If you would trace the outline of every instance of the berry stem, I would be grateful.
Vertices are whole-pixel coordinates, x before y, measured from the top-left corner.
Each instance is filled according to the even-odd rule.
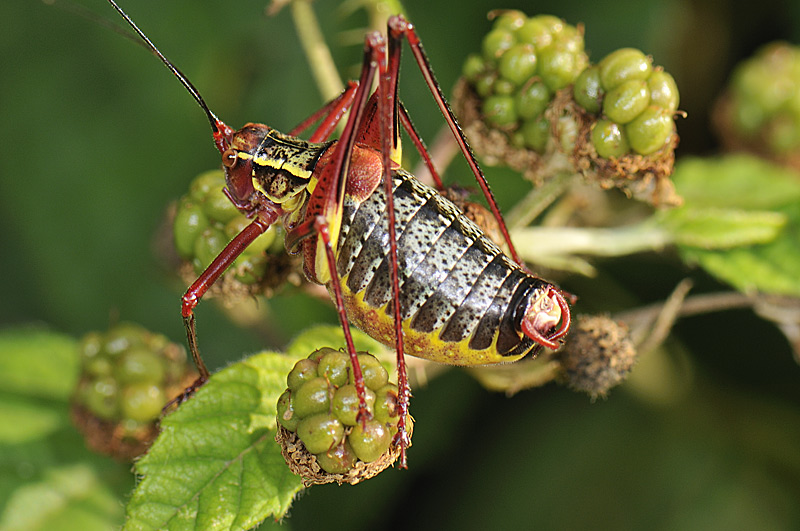
[[[512,237],[520,249],[522,258],[528,261],[544,265],[551,264],[555,262],[562,263],[578,254],[597,256],[622,256],[644,251],[660,250],[674,241],[669,231],[650,220],[638,224],[616,228],[537,227],[526,227],[512,231]]]
[[[505,217],[511,231],[519,229],[528,225],[535,219],[562,194],[578,178],[577,174],[570,172],[560,172],[541,186],[532,188],[528,194],[512,208],[512,209]]]
[[[344,90],[344,86],[332,57],[330,50],[326,43],[319,24],[310,2],[291,2],[291,11],[296,30],[323,101],[329,101],[335,98]]]

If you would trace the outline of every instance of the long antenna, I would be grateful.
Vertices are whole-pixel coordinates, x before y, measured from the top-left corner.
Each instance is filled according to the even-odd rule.
[[[209,108],[198,91],[183,73],[171,62],[164,56],[145,34],[122,9],[118,6],[114,0],[107,0],[142,40],[147,48],[160,59],[163,63],[184,86],[197,102],[207,115],[211,124],[213,132],[215,136],[220,133],[219,126],[220,122],[214,114]]]

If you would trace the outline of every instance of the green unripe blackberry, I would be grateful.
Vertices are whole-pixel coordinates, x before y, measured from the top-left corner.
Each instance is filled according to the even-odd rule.
[[[713,117],[717,131],[728,148],[734,150],[747,150],[793,168],[800,168],[800,47],[785,42],[774,42],[761,48],[751,57],[737,65],[727,89],[719,100]]]
[[[499,96],[510,96],[514,94],[517,88],[514,82],[513,82],[501,77],[496,79],[493,84],[492,89],[494,95]]]
[[[517,113],[519,118],[526,121],[537,117],[543,113],[552,98],[552,93],[545,84],[539,81],[535,81],[527,84],[520,89],[516,96],[515,104]]]
[[[349,384],[340,387],[336,390],[331,403],[331,410],[342,423],[348,426],[353,426],[357,424],[359,409],[359,402],[355,385]],[[365,391],[365,399],[368,409],[373,410],[376,398],[375,394],[369,387]]]
[[[228,241],[227,237],[222,229],[210,226],[201,233],[199,238],[195,240],[195,244],[193,250],[194,258],[193,263],[195,267],[195,271],[198,275],[204,271],[225,247]]]
[[[490,128],[502,131],[516,148],[543,150],[548,140],[540,135],[549,132],[539,119],[552,103],[557,91],[573,83],[588,62],[584,49],[582,29],[567,24],[557,17],[546,15],[527,17],[519,11],[497,11],[489,14],[494,20],[494,27],[483,39],[482,55],[470,55],[464,65],[463,70],[465,79],[479,99],[478,106],[480,118]]]
[[[316,377],[306,382],[292,394],[292,407],[295,413],[302,418],[317,413],[327,412],[330,408],[330,401],[334,391],[326,379],[322,377]]]
[[[310,380],[317,377],[317,361],[310,359],[304,359],[297,362],[287,377],[287,385],[290,390],[296,390],[305,383]],[[333,348],[328,350],[336,352]]]
[[[252,256],[243,254],[233,263],[232,268],[235,269],[235,279],[240,282],[246,285],[252,285],[256,284],[265,277],[268,269],[268,263],[259,257],[255,258]]]
[[[581,55],[585,49],[585,42],[582,28],[580,29],[572,25],[564,24],[562,30],[558,35],[558,40],[564,48],[576,55],[576,57],[581,57]]]
[[[368,463],[374,461],[380,457],[391,442],[392,437],[389,429],[385,424],[374,419],[363,423],[357,423],[348,437],[348,440],[356,455],[362,461]]]
[[[99,356],[98,355],[102,353],[104,336],[99,332],[88,332],[79,342],[78,348],[81,358],[84,363]]]
[[[374,414],[374,418],[379,421],[389,424],[396,424],[399,419],[397,410],[398,404],[398,390],[396,385],[392,384],[387,384],[377,391],[375,397]]]
[[[498,78],[498,74],[495,72],[487,72],[480,75],[474,82],[474,88],[478,95],[484,98],[492,95],[495,83]]]
[[[178,201],[173,221],[173,237],[177,253],[182,260],[192,264],[193,271],[188,276],[196,277],[213,261],[232,238],[236,236],[250,222],[233,204],[223,192],[225,185],[225,175],[220,169],[201,174],[193,180],[186,195]],[[265,233],[256,238],[232,265],[231,270],[223,275],[223,280],[230,275],[235,281],[248,286],[256,285],[263,280],[266,274],[267,260],[266,253],[272,246],[276,237],[276,230],[271,226]]]
[[[114,420],[118,417],[119,411],[119,388],[116,381],[111,376],[106,376],[95,380],[87,387],[87,391],[84,395],[85,404],[93,414],[99,418],[106,420]]]
[[[541,154],[544,150],[551,133],[551,129],[549,121],[541,115],[540,117],[532,121],[525,122],[520,131],[525,146]]]
[[[679,103],[679,93],[674,78],[660,67],[653,67],[651,58],[637,49],[624,48],[610,53],[595,66],[588,68],[580,75],[573,88],[573,95],[577,104],[590,113],[599,114],[597,123],[592,125],[590,139],[598,156],[602,158],[620,158],[632,151],[637,155],[654,156],[663,148],[670,148],[674,135],[674,119]],[[671,152],[662,154],[671,160]]]
[[[611,120],[621,124],[628,123],[638,116],[649,105],[650,99],[650,95],[646,80],[630,80],[622,83],[613,89],[606,93],[603,102],[603,113]]]
[[[624,48],[611,53],[594,65],[590,64],[584,49],[583,28],[569,25],[555,17],[543,15],[522,20],[515,12],[504,19],[503,27],[495,26],[484,40],[483,54],[470,56],[464,66],[464,77],[456,87],[453,104],[474,149],[489,164],[501,163],[521,172],[538,186],[563,171],[575,171],[604,189],[614,186],[624,189],[628,195],[657,205],[678,205],[681,201],[669,179],[674,161],[674,148],[678,141],[673,118],[678,115],[679,93],[674,79],[640,50]],[[800,143],[800,127],[796,131],[784,124],[774,124],[770,137],[775,144],[786,145],[796,136]],[[757,122],[760,114],[750,106],[743,106],[742,121]],[[663,109],[656,118],[650,107]],[[797,114],[800,118],[800,100],[798,96]]]
[[[643,81],[649,78],[653,69],[652,60],[638,49],[628,48],[622,48],[611,53],[601,60],[598,64],[601,82],[605,90],[609,91],[614,89],[623,83],[633,80]]]
[[[656,106],[650,106],[631,122],[625,125],[625,131],[630,145],[633,150],[642,155],[648,155],[657,151],[668,144],[673,134],[674,124],[671,112]]]
[[[793,149],[797,148],[800,144],[800,115],[796,116],[789,116],[773,120],[766,136],[769,144],[776,153],[785,154],[791,153]]]
[[[462,75],[471,82],[475,82],[479,78],[485,67],[483,58],[476,54],[472,54],[467,57],[462,68]]]
[[[547,22],[543,17],[534,17],[525,21],[516,32],[519,42],[533,45],[535,50],[539,51],[549,46],[553,43],[554,37],[552,25]]]
[[[297,437],[303,444],[308,453],[316,455],[316,461],[328,474],[343,474],[353,469],[357,461],[363,465],[381,458],[389,452],[393,429],[397,427],[397,387],[388,383],[388,372],[375,357],[367,353],[357,353],[364,383],[366,412],[361,411],[349,355],[339,350],[323,348],[298,361],[287,377],[289,388],[280,397],[277,404],[277,419],[280,426]]]
[[[596,122],[593,126],[591,134],[592,143],[600,156],[607,159],[621,157],[625,155],[630,151],[630,147],[624,131],[620,125],[609,120],[601,119]]]
[[[534,46],[530,44],[515,44],[506,51],[499,60],[498,67],[498,72],[502,78],[511,82],[518,87],[523,84],[535,74],[537,66],[537,55],[536,57]]]
[[[212,170],[203,173],[194,178],[190,184],[189,189],[189,196],[194,202],[204,203],[209,195],[221,190],[224,185],[224,173],[220,170]]]
[[[180,257],[185,260],[190,259],[193,255],[195,242],[209,225],[208,219],[199,204],[187,200],[181,202],[176,214],[173,233],[176,249]]]
[[[493,30],[484,37],[482,45],[482,49],[484,58],[489,61],[496,61],[502,56],[504,52],[512,47],[515,42],[513,33],[503,28],[498,28]]]
[[[112,358],[115,358],[122,353],[133,347],[141,346],[145,344],[143,339],[147,331],[142,327],[133,323],[124,322],[116,325],[109,330],[104,336],[103,347],[104,354]]]
[[[81,374],[77,388],[71,400],[73,420],[86,437],[88,445],[96,451],[127,460],[141,454],[157,433],[157,420],[168,401],[182,392],[197,376],[188,364],[183,346],[172,343],[164,336],[152,333],[137,324],[120,323],[104,333],[90,332],[78,343],[81,362]]]
[[[291,401],[292,392],[287,389],[279,398],[277,405],[277,419],[279,424],[290,431],[296,431],[297,425],[299,421],[297,416],[294,412]]]
[[[273,230],[269,230],[257,238],[243,251],[242,255],[247,256],[255,256],[269,251],[274,244],[277,237],[277,231]],[[225,224],[223,231],[228,239],[232,239],[252,222],[244,216],[237,216]]]
[[[388,383],[388,372],[378,360],[372,355],[368,353],[359,353],[358,358],[362,373],[365,385],[371,389],[376,390],[381,388]]]
[[[166,368],[162,358],[159,354],[142,346],[140,347],[132,347],[121,355],[115,366],[114,375],[117,381],[124,384],[142,382],[162,382],[165,377]]]
[[[95,377],[107,376],[111,376],[114,369],[114,365],[111,359],[105,356],[89,360],[84,367],[84,371],[88,374]]]
[[[766,121],[766,114],[762,108],[755,102],[741,101],[736,106],[731,112],[731,120],[741,135],[754,137],[758,135],[759,130]]]
[[[527,19],[526,15],[522,12],[517,10],[504,10],[500,11],[495,11],[490,13],[488,16],[494,20],[493,27],[506,30],[510,32],[516,32],[524,23]]]
[[[219,223],[224,224],[242,215],[239,211],[227,197],[222,193],[210,193],[206,198],[203,208],[208,217]]]
[[[557,41],[552,44],[541,51],[539,55],[539,62],[538,73],[542,80],[550,90],[554,92],[573,83],[580,73],[588,65],[585,57],[572,51],[566,46],[562,45]]]
[[[358,460],[358,458],[347,440],[345,440],[334,448],[325,452],[320,452],[315,456],[321,468],[330,474],[345,474],[352,470]]]
[[[567,26],[565,22],[561,19],[553,15],[538,15],[536,18],[541,21],[554,37],[556,40],[560,40],[562,33]]]
[[[599,67],[595,66],[588,67],[580,74],[575,82],[573,89],[573,96],[576,102],[590,113],[596,113],[600,111],[602,99],[605,93],[600,80],[600,72]]]
[[[655,70],[647,80],[651,104],[673,112],[677,111],[679,103],[679,94],[676,82],[672,76],[668,73],[659,68]]]
[[[303,418],[298,422],[297,429],[297,433],[310,453],[317,454],[329,451],[339,444],[344,439],[344,426],[339,420],[329,413],[318,413],[307,417]]]
[[[517,119],[514,98],[507,95],[495,95],[487,98],[483,104],[483,114],[489,122],[497,126],[507,126],[515,123]]]
[[[132,383],[124,387],[120,399],[121,414],[126,418],[141,423],[151,422],[158,417],[167,401],[164,390],[155,383],[145,382]]]

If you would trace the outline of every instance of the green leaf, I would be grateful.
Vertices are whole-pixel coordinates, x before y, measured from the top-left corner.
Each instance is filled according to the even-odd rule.
[[[78,356],[73,338],[40,329],[9,329],[0,333],[0,444],[13,445],[27,443],[44,438],[69,424],[69,419],[66,414],[66,402],[77,380]]]
[[[685,200],[685,205],[673,212],[660,214],[660,220],[671,230],[685,261],[698,264],[712,274],[743,292],[759,292],[800,296],[800,175],[752,157],[738,155],[715,159],[690,159],[679,164],[674,175],[676,187]]]
[[[766,211],[749,211],[736,209],[694,208],[690,206],[683,207],[657,213],[659,225],[667,228],[676,244],[680,246],[708,249],[726,249],[747,245],[770,242],[776,238],[787,222],[787,216],[781,213]]]
[[[63,411],[26,399],[0,394],[0,443],[19,444],[34,440],[41,439],[61,428],[69,422]]]
[[[694,207],[729,208],[751,210],[772,210],[800,201],[800,177],[797,173],[749,155],[731,155],[717,158],[684,158],[677,164],[672,178],[678,192],[685,199],[685,204]]]
[[[65,530],[105,531],[116,527],[122,516],[122,509],[117,498],[98,476],[94,468],[84,463],[78,463],[48,469],[42,480],[30,483],[17,489],[9,501],[0,519],[0,529],[6,531]]]
[[[75,340],[67,336],[40,329],[13,329],[0,332],[0,390],[26,396],[66,400],[72,392],[77,381],[79,366],[79,360]]]
[[[128,505],[125,529],[135,530],[162,529],[249,529],[268,517],[279,519],[286,513],[293,498],[302,487],[300,479],[288,470],[275,439],[277,399],[286,387],[285,378],[297,358],[266,351],[235,364],[214,375],[191,399],[162,421],[162,432],[147,454],[136,463],[135,469],[142,477]]]
[[[33,327],[0,332],[0,530],[54,530],[67,529],[106,530],[118,527],[124,514],[118,499],[133,485],[127,467],[88,452],[82,437],[70,423],[68,399],[76,382],[79,362],[75,339]]]
[[[690,262],[696,262],[709,272],[745,293],[760,292],[796,296],[800,296],[800,204],[786,210],[788,221],[787,226],[777,239],[767,244],[743,247],[722,251],[705,250],[697,248],[681,248],[684,259]]]

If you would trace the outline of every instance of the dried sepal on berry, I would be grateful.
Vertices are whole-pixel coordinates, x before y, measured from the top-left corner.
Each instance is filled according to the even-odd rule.
[[[554,355],[554,359],[558,360],[561,367],[559,379],[574,390],[585,392],[593,398],[606,396],[609,390],[620,383],[627,377],[636,361],[637,352],[629,335],[627,326],[603,315],[579,315],[563,349]]]
[[[399,447],[392,445],[374,461],[366,462],[359,460],[346,440],[323,454],[316,455],[309,452],[297,434],[279,425],[276,440],[281,447],[282,454],[287,464],[293,473],[303,478],[303,484],[307,487],[318,484],[336,483],[340,485],[345,483],[354,485],[375,476],[387,468],[393,465],[400,455]],[[413,432],[413,419],[409,416],[406,421],[406,428],[410,439]]]

